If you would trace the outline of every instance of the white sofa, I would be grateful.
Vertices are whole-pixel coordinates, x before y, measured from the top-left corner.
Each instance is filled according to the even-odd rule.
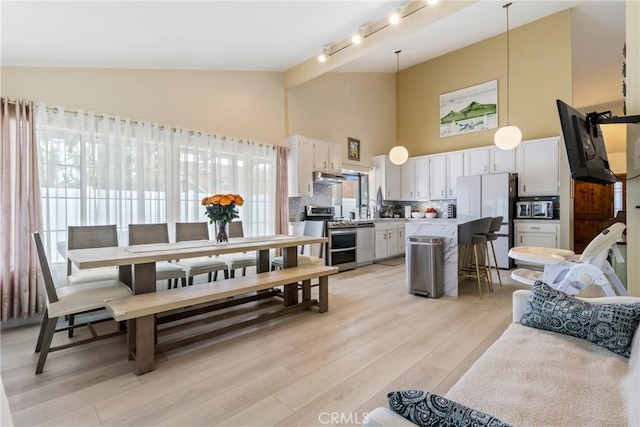
[[[530,291],[520,290],[513,294],[513,322],[496,342],[489,348],[449,391],[445,397],[491,415],[509,424],[516,426],[640,426],[640,331],[636,330],[633,340],[630,360],[608,350],[581,339],[524,326],[519,323],[526,309]],[[362,425],[367,427],[390,426],[415,426],[410,422],[387,408],[379,407],[369,413]],[[590,303],[625,303],[640,302],[639,298],[627,297],[604,297],[588,299]]]

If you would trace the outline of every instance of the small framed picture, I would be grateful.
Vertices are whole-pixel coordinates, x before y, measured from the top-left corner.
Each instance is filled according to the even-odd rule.
[[[353,138],[349,137],[348,140],[348,159],[351,160],[360,161],[360,140]]]

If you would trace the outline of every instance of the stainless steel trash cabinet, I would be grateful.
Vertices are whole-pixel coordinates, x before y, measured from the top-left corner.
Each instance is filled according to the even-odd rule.
[[[444,260],[443,250],[444,242],[444,238],[439,236],[412,235],[408,237],[406,250],[407,254],[408,277],[409,285],[409,292],[414,295],[418,295],[433,298],[440,298],[444,293],[444,282],[443,278]]]

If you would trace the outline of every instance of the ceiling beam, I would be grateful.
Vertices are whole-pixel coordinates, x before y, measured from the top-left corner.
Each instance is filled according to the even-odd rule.
[[[359,45],[353,45],[350,37],[332,45],[326,62],[322,63],[314,56],[284,72],[284,89],[290,89],[321,75],[329,72],[362,56],[369,50],[384,43],[400,39],[411,33],[457,12],[477,2],[473,1],[443,0],[432,6],[422,0],[409,2],[402,10],[403,19],[396,25],[389,25],[387,16],[363,29],[366,36]],[[318,47],[318,54],[322,51],[322,47]]]

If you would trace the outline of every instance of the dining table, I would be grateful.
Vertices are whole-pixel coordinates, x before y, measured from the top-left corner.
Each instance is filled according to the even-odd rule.
[[[228,242],[219,243],[213,240],[199,240],[165,243],[67,250],[67,258],[79,269],[85,269],[105,267],[119,267],[119,280],[131,287],[134,294],[140,294],[156,291],[156,281],[155,262],[170,261],[188,258],[219,255],[243,252],[256,252],[257,272],[267,272],[270,268],[270,249],[282,249],[284,261],[284,268],[297,267],[297,248],[302,245],[321,244],[326,243],[328,239],[324,237],[292,236],[285,235],[269,235],[248,237],[230,238]],[[289,301],[285,301],[286,305],[295,303],[296,295],[288,295]]]
[[[106,267],[118,267],[119,280],[131,287],[134,295],[156,292],[156,262],[171,261],[189,258],[256,251],[256,272],[261,273],[270,271],[270,251],[274,249],[282,249],[284,268],[296,267],[298,263],[298,247],[303,245],[324,244],[329,240],[325,237],[294,236],[284,235],[267,235],[246,237],[230,238],[228,242],[218,242],[214,240],[199,240],[165,243],[67,250],[67,258],[79,269],[86,269]],[[298,304],[298,283],[284,285],[283,299],[285,307]],[[130,320],[128,325],[129,357],[135,352],[135,320]]]

